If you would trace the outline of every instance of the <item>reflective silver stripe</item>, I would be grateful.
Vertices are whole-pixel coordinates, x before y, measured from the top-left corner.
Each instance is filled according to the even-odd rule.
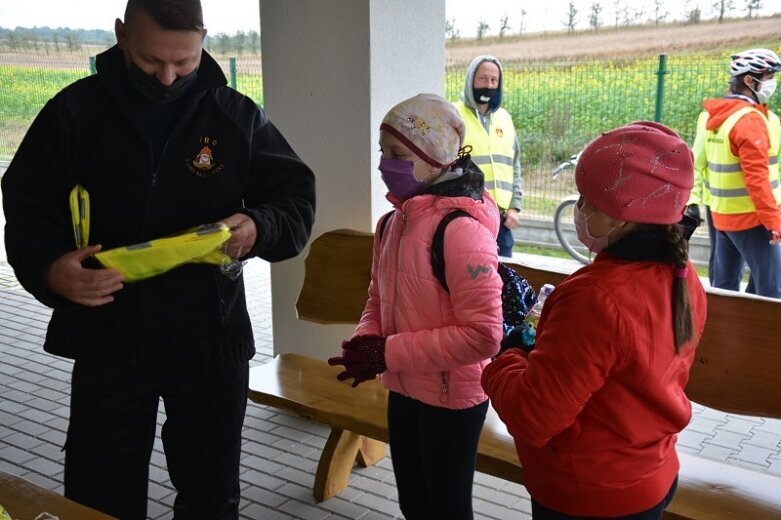
[[[144,243],[139,243],[127,246],[125,247],[128,251],[144,249],[153,247],[151,246],[153,245],[149,242],[142,242]]]
[[[733,164],[723,164],[715,163],[708,161],[708,168],[711,172],[722,173],[732,173],[741,171],[741,167],[739,163]],[[770,156],[767,164],[771,165],[778,164],[778,156]]]
[[[477,156],[473,155],[471,158],[474,163],[478,165],[483,164],[487,164],[491,163],[491,157],[494,163],[509,165],[511,166],[513,163],[513,158],[507,156],[496,154],[491,155],[493,156],[483,155]]]
[[[709,188],[711,196],[726,198],[732,198],[739,197],[748,196],[748,192],[746,188],[725,189],[721,189]],[[771,189],[777,189],[779,186],[779,180],[771,181]]]
[[[513,162],[513,158],[507,156],[495,154],[492,156],[495,163],[503,164],[512,166]]]
[[[491,180],[485,182],[485,188],[488,190],[498,189],[512,192],[513,186],[511,182]]]
[[[708,168],[711,172],[722,173],[732,173],[741,171],[741,167],[740,163],[732,164],[719,164],[708,161]]]

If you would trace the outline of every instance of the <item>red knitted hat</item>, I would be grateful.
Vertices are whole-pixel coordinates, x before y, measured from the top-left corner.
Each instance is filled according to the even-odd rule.
[[[576,184],[581,195],[602,213],[619,220],[641,223],[668,224],[678,223],[681,219],[693,185],[693,155],[686,143],[672,130],[663,125],[652,122],[634,122],[603,134],[590,143],[581,154],[576,168]]]

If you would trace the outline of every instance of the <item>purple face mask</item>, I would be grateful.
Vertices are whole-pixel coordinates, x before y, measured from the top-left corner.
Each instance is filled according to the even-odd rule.
[[[415,179],[413,172],[416,163],[410,160],[381,158],[380,163],[378,168],[381,172],[381,176],[390,193],[403,201],[420,193],[426,185],[426,183]]]

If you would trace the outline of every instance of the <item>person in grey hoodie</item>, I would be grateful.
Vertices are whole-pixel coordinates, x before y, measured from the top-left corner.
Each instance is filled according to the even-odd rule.
[[[472,160],[483,171],[485,178],[485,187],[496,202],[501,212],[499,233],[497,240],[499,256],[511,256],[514,243],[512,230],[518,226],[522,194],[521,185],[520,146],[512,118],[508,111],[501,107],[502,99],[503,72],[501,64],[497,58],[487,55],[482,55],[475,58],[468,67],[461,101],[454,103],[466,125],[466,135],[464,143],[472,147]]]

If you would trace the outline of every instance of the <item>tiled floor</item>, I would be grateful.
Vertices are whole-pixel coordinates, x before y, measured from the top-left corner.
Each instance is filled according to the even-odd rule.
[[[63,455],[60,449],[64,441],[67,422],[71,362],[45,354],[41,348],[50,311],[38,303],[19,286],[7,264],[0,259],[0,470],[22,476],[54,491],[62,493]],[[241,515],[247,519],[374,519],[399,517],[392,469],[387,458],[375,466],[354,471],[348,489],[339,496],[318,504],[314,500],[311,492],[317,460],[328,433],[326,428],[275,410],[250,403],[245,423],[241,473],[242,491]],[[781,476],[781,421],[731,415],[697,406],[691,425],[680,435],[679,450]],[[520,486],[478,473],[474,493],[476,518],[517,519],[529,518],[529,497]],[[246,267],[249,304],[258,350],[253,365],[267,361],[272,354],[272,332],[268,264],[253,260]],[[158,438],[153,455],[149,492],[149,518],[170,518],[174,495]],[[162,423],[165,414],[160,411],[158,423]]]
[[[7,264],[0,261],[0,470],[19,475],[56,492],[62,493],[63,455],[60,449],[64,441],[67,422],[71,362],[44,354],[42,347],[49,311],[33,299],[19,286]],[[389,458],[375,466],[354,471],[348,489],[339,496],[318,504],[312,496],[315,467],[328,434],[327,428],[250,402],[245,423],[241,473],[242,491],[241,516],[247,519],[362,519],[400,518],[395,496],[395,484]],[[474,503],[477,518],[516,519],[528,518],[529,505],[528,496],[521,487],[483,474],[477,474]],[[246,267],[249,304],[258,350],[252,365],[262,363],[272,356],[272,338],[268,265],[260,261],[252,261]],[[153,456],[149,490],[149,518],[171,518],[170,510],[174,497],[159,439],[159,428]],[[160,410],[158,423],[162,424],[164,413]]]

